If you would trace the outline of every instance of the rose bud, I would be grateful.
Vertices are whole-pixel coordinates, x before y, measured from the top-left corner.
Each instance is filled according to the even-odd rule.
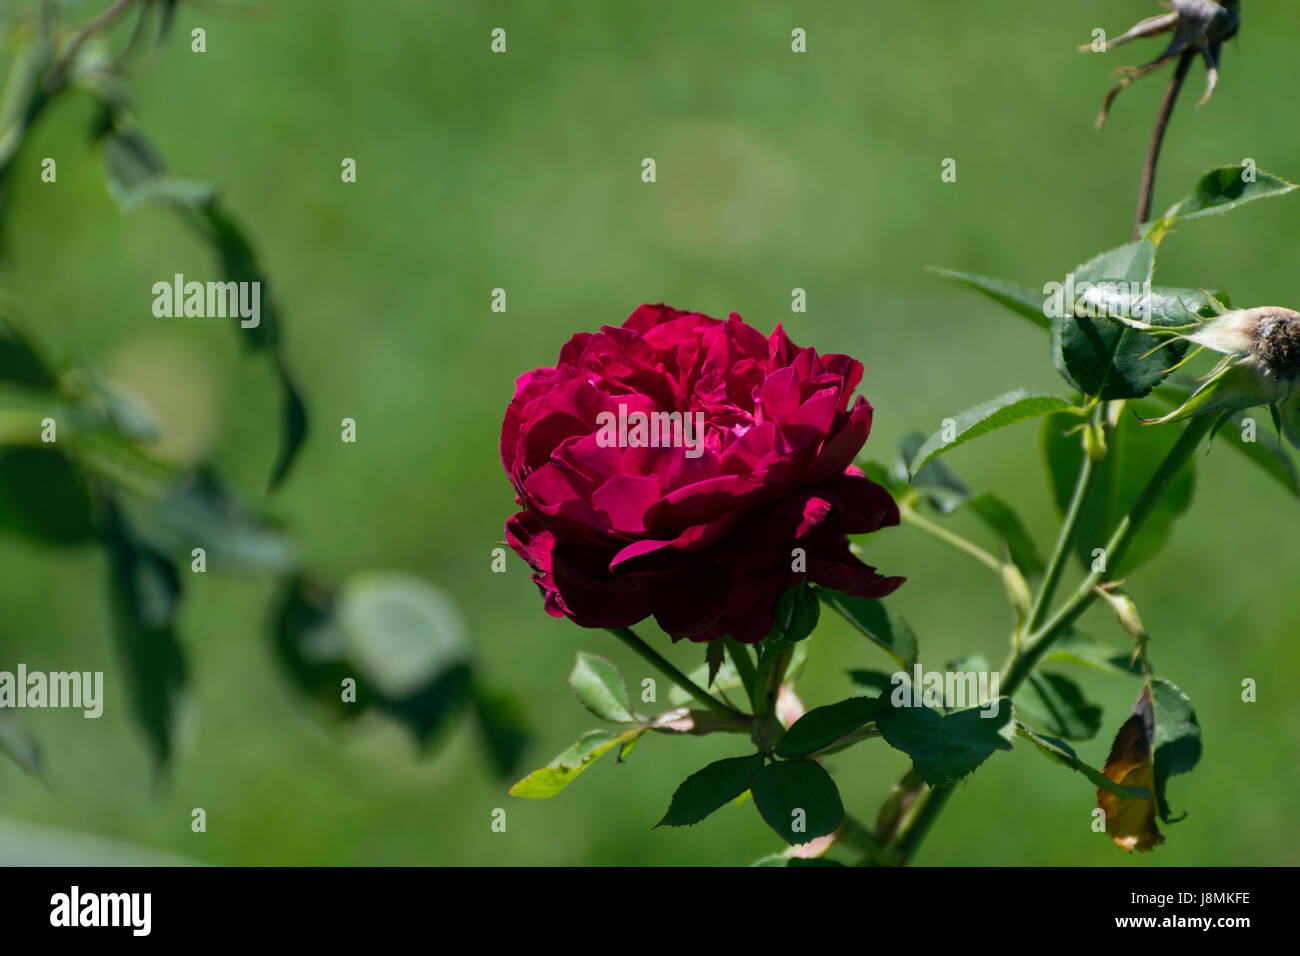
[[[1155,424],[1181,420],[1192,416],[1214,412],[1227,416],[1241,409],[1262,405],[1269,407],[1281,431],[1294,446],[1300,449],[1300,313],[1280,307],[1263,307],[1225,312],[1189,334],[1175,333],[1177,337],[1211,350],[1224,356],[1193,395],[1178,409],[1148,423]]]
[[[857,360],[794,345],[780,326],[767,338],[733,314],[725,321],[660,305],[643,305],[620,327],[575,335],[561,351],[556,367],[537,369],[520,377],[502,427],[501,456],[521,508],[505,525],[509,544],[531,566],[548,612],[587,627],[628,627],[651,615],[672,638],[703,642],[726,636],[752,644],[772,631],[777,598],[805,580],[858,597],[877,598],[893,592],[904,579],[882,576],[851,553],[847,537],[899,523],[899,511],[889,494],[851,464],[868,437],[873,409],[864,397],[852,398],[863,372]]]
[[[1207,66],[1207,88],[1197,107],[1207,103],[1217,86],[1222,45],[1238,32],[1241,20],[1239,0],[1173,0],[1171,12],[1143,20],[1120,37],[1104,43],[1099,50],[1090,44],[1078,47],[1081,52],[1105,52],[1136,38],[1152,36],[1173,30],[1173,36],[1169,45],[1157,59],[1140,67],[1124,67],[1116,72],[1124,78],[1107,95],[1096,125],[1099,130],[1105,122],[1114,99],[1127,86],[1188,52],[1200,52]]]

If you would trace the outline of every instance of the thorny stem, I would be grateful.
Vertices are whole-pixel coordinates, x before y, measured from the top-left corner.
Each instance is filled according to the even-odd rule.
[[[716,715],[728,721],[747,721],[748,717],[712,696],[636,635],[629,627],[606,628],[640,656],[659,670],[700,703]]]
[[[1141,226],[1150,219],[1155,176],[1162,144],[1180,92],[1192,64],[1196,51],[1190,48],[1181,55],[1161,106],[1147,151],[1140,186],[1133,235],[1134,242],[1141,239]]]
[[[1105,550],[1107,570],[1118,568],[1156,504],[1214,424],[1213,416],[1194,417],[1148,482],[1137,502],[1115,530]],[[1099,587],[1109,581],[1114,570],[1092,571],[1074,593],[1054,615],[1030,634],[1005,667],[1001,688],[1003,697],[1011,697],[1032,672],[1037,663],[1055,641],[1099,596]],[[921,793],[910,819],[904,823],[892,845],[906,862],[913,856],[953,792],[953,786],[927,789]],[[1086,455],[1081,470],[1088,467]]]

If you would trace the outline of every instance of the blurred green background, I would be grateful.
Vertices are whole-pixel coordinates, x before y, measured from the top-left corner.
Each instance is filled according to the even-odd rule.
[[[1062,391],[1043,336],[1020,319],[925,272],[927,263],[1041,284],[1129,237],[1139,168],[1167,72],[1121,95],[1104,133],[1091,128],[1114,67],[1155,57],[1159,40],[1091,58],[1073,52],[1099,26],[1115,34],[1160,9],[1142,0],[871,3],[505,2],[273,0],[246,17],[180,9],[175,35],[133,81],[137,117],[179,175],[214,180],[255,241],[280,298],[291,359],[314,415],[314,430],[295,472],[267,506],[294,531],[306,562],[338,577],[369,567],[412,571],[458,599],[490,679],[520,696],[536,736],[525,763],[539,767],[593,723],[564,684],[579,648],[611,656],[635,685],[646,669],[609,636],[547,617],[523,563],[511,553],[508,574],[489,570],[513,498],[497,454],[501,418],[517,374],[552,361],[570,334],[620,322],[643,300],[742,317],[765,332],[782,321],[796,342],[859,357],[877,420],[866,455],[889,459],[900,436],[1020,385]],[[57,827],[197,860],[230,864],[742,864],[781,847],[751,807],[727,808],[696,828],[652,831],[679,780],[710,761],[742,752],[738,738],[647,739],[622,767],[607,758],[552,801],[515,801],[487,771],[470,727],[456,726],[424,757],[402,731],[378,719],[331,730],[286,682],[269,647],[267,612],[273,581],[213,574],[190,577],[181,627],[193,689],[174,769],[155,787],[111,638],[100,552],[43,550],[0,537],[0,668],[105,670],[107,711],[97,722],[68,711],[29,712],[24,719],[45,749],[49,786],[0,761],[0,855]],[[1203,461],[1194,508],[1162,554],[1132,581],[1159,671],[1191,695],[1205,732],[1201,767],[1170,784],[1173,807],[1190,811],[1155,854],[1131,859],[1089,828],[1093,787],[1022,746],[993,758],[962,786],[921,854],[925,864],[1300,864],[1295,765],[1300,761],[1298,504],[1226,445]],[[73,98],[43,120],[21,158],[1,280],[49,345],[99,365],[156,409],[176,460],[212,459],[253,499],[274,456],[273,385],[263,363],[244,359],[222,321],[152,318],[152,283],[176,273],[209,278],[209,254],[163,209],[120,215],[85,138],[91,104]],[[1198,62],[1172,126],[1157,186],[1158,210],[1185,194],[1203,169],[1244,159],[1292,180],[1300,178],[1293,7],[1250,3],[1213,102],[1193,112],[1205,73]],[[930,667],[972,650],[1001,661],[1010,619],[987,572],[907,528],[865,539],[868,560],[910,580],[892,601],[912,622]],[[1300,198],[1290,197],[1184,227],[1164,244],[1159,282],[1228,289],[1236,305],[1295,305]],[[1057,529],[1032,426],[1024,424],[949,455],[969,484],[1014,501],[1046,550]],[[812,705],[845,696],[847,668],[888,666],[875,648],[830,619],[817,632],[800,693]],[[908,761],[877,740],[830,759],[850,813],[869,821]],[[1137,689],[1134,682],[1076,670],[1073,674],[1107,710],[1107,732],[1077,749],[1098,766]],[[703,661],[702,647],[672,646],[648,623],[640,629],[685,669]],[[1083,626],[1118,644],[1124,635],[1095,608]],[[58,184],[39,183],[42,156],[58,158]],[[492,28],[507,29],[508,54],[489,53]],[[337,439],[342,417],[359,423],[355,446]],[[790,314],[792,288],[807,289],[808,313]],[[358,182],[340,183],[341,158],[357,159]],[[192,27],[207,29],[207,53],[189,52]],[[1258,703],[1240,702],[1242,678],[1259,681]],[[792,28],[807,30],[808,53],[790,52]],[[190,832],[193,807],[207,810],[207,833]],[[641,183],[642,158],[656,159],[658,182]],[[508,312],[489,310],[495,287],[507,289]],[[957,159],[957,182],[939,181],[946,157]],[[495,807],[508,810],[507,832],[491,832]],[[955,526],[980,537],[969,515]]]

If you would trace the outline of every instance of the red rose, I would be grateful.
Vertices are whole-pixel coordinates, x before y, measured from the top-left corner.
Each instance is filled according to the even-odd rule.
[[[620,327],[576,335],[562,348],[556,368],[535,369],[519,378],[502,426],[501,456],[522,509],[505,524],[509,543],[531,566],[549,612],[588,627],[627,627],[651,615],[674,640],[706,641],[727,635],[750,644],[769,634],[778,597],[805,579],[846,594],[874,599],[892,593],[904,579],[882,576],[851,554],[847,537],[899,523],[898,509],[888,493],[851,464],[869,434],[873,409],[863,396],[849,404],[863,371],[857,360],[795,347],[779,325],[768,339],[733,314],[724,321],[659,305],[643,305]],[[803,549],[807,564],[799,565],[795,549]]]

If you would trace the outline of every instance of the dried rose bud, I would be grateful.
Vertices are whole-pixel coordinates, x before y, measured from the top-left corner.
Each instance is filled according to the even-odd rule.
[[[1107,95],[1096,125],[1100,129],[1116,96],[1130,84],[1185,54],[1199,51],[1205,60],[1207,71],[1207,88],[1197,107],[1209,101],[1217,85],[1222,44],[1237,33],[1241,21],[1239,0],[1173,0],[1171,12],[1143,20],[1127,32],[1114,40],[1105,42],[1099,49],[1091,45],[1079,46],[1080,52],[1105,52],[1136,38],[1152,36],[1173,30],[1173,36],[1168,48],[1155,60],[1142,66],[1121,68],[1116,74],[1124,78]]]
[[[1226,312],[1207,322],[1195,331],[1178,337],[1224,356],[1197,391],[1179,408],[1165,416],[1147,423],[1154,424],[1181,420],[1192,416],[1214,412],[1226,415],[1248,407],[1264,405],[1270,408],[1281,431],[1294,446],[1300,449],[1300,313],[1280,307],[1263,307]]]

